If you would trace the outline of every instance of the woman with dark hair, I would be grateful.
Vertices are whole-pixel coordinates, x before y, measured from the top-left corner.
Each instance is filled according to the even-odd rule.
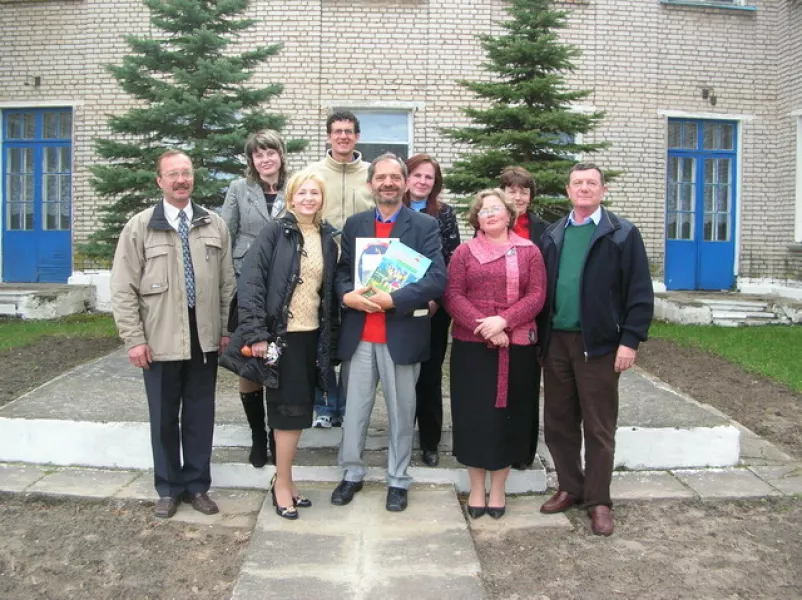
[[[446,353],[451,319],[440,301],[431,301],[430,306],[431,332],[431,354],[429,359],[422,364],[416,388],[417,400],[416,418],[418,423],[422,460],[427,465],[433,467],[439,464],[438,445],[440,441],[442,429],[442,365]],[[443,183],[441,170],[437,160],[426,154],[419,154],[407,159],[406,164],[408,170],[407,189],[403,199],[405,205],[419,212],[423,212],[437,219],[439,223],[444,261],[447,267],[453,253],[461,242],[455,212],[449,205],[439,201]]]
[[[221,360],[221,365],[252,381],[257,381],[269,388],[266,399],[268,423],[275,437],[274,455],[276,471],[271,487],[272,499],[278,515],[287,519],[298,519],[297,507],[309,507],[311,502],[299,494],[292,477],[292,467],[302,430],[312,426],[315,391],[317,387],[327,393],[327,376],[336,344],[339,302],[334,291],[334,276],[338,252],[333,227],[321,219],[325,198],[325,185],[320,177],[307,170],[293,176],[287,186],[288,207],[285,215],[266,224],[246,256],[238,287],[239,324]]]
[[[530,240],[542,251],[542,236],[549,224],[529,208],[536,191],[535,180],[531,173],[523,167],[511,166],[503,169],[499,180],[500,187],[514,205],[517,214],[512,230],[519,236]],[[520,470],[525,470],[534,463],[539,435],[539,402],[541,371],[538,365],[532,365],[536,372],[537,403],[532,425],[531,444],[529,456],[527,460],[514,463],[513,468]]]
[[[453,431],[453,452],[458,461],[467,467],[471,486],[467,514],[475,519],[486,513],[496,519],[504,515],[506,506],[505,487],[511,464],[526,460],[530,450],[531,425],[536,409],[536,351],[537,329],[534,319],[542,308],[546,295],[546,272],[540,251],[530,240],[516,235],[512,229],[516,216],[516,210],[501,189],[478,192],[469,212],[469,221],[477,231],[477,236],[458,248],[451,261],[445,297],[446,306],[454,320],[450,378]],[[490,471],[490,496],[486,499],[486,474]]]
[[[283,139],[278,132],[271,130],[262,130],[247,137],[244,149],[247,165],[244,178],[237,179],[230,184],[221,212],[230,232],[235,273],[239,277],[245,254],[265,225],[278,217],[284,210],[284,187],[287,176],[285,157],[286,147]],[[266,431],[262,383],[240,378],[239,383],[240,396],[251,431],[252,443],[249,460],[254,467],[261,468],[268,462],[268,442],[273,449],[273,441]],[[236,306],[233,305],[229,328],[232,332],[236,327]]]

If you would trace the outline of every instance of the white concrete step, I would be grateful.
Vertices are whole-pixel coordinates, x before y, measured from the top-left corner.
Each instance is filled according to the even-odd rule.
[[[761,312],[757,312],[753,311],[749,312],[745,312],[729,310],[712,310],[712,319],[729,319],[738,320],[759,319],[757,320],[765,319],[769,320],[773,319],[775,320],[780,319],[776,313],[767,311]]]
[[[51,319],[94,310],[95,306],[95,286],[83,285],[43,284],[0,284],[0,315],[26,319]]]
[[[759,301],[735,300],[702,299],[701,302],[715,309],[730,310],[758,310],[758,311],[766,309],[769,305],[765,302]]]

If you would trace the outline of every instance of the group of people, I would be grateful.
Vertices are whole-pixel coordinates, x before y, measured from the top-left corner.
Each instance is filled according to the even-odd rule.
[[[193,170],[190,159],[181,151],[167,151],[157,162],[157,181],[165,200],[131,218],[122,232],[112,268],[112,307],[132,365],[143,369],[150,414],[158,517],[170,518],[182,500],[208,515],[219,509],[208,495],[217,362],[238,374],[240,395],[253,438],[249,459],[253,467],[276,464],[270,493],[278,516],[297,520],[300,508],[312,506],[293,481],[292,468],[301,432],[309,427],[343,426],[338,461],[344,475],[330,497],[334,505],[347,505],[362,488],[366,470],[363,455],[377,388],[380,381],[389,420],[386,510],[403,511],[407,506],[415,422],[424,465],[437,466],[442,425],[442,368],[451,334],[450,389],[454,455],[468,470],[471,487],[466,509],[471,518],[503,516],[506,508],[505,487],[510,468],[524,469],[534,461],[539,431],[540,372],[543,365],[545,439],[555,463],[560,487],[540,510],[557,513],[577,504],[588,509],[595,534],[608,535],[613,531],[610,495],[620,373],[633,365],[639,343],[646,338],[654,306],[645,248],[636,226],[603,208],[604,173],[594,164],[575,165],[565,186],[573,208],[569,216],[550,225],[529,209],[536,182],[526,169],[508,166],[501,174],[498,188],[478,192],[467,214],[476,236],[461,245],[455,212],[440,199],[443,183],[439,163],[424,153],[405,161],[386,153],[367,164],[356,150],[360,132],[356,115],[335,111],[326,122],[329,149],[325,158],[288,177],[285,145],[278,132],[264,131],[251,135],[245,145],[246,175],[230,185],[220,216],[192,203]],[[388,294],[355,281],[358,238],[388,238],[402,243],[432,261],[420,279]]]

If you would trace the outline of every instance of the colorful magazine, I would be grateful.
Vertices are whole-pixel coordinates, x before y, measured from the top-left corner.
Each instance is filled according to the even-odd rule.
[[[365,285],[384,292],[391,293],[421,279],[429,268],[431,260],[399,241],[394,241],[389,247],[371,276],[367,281]]]
[[[357,289],[364,287],[383,257],[392,242],[397,241],[398,238],[355,238],[354,269],[354,288]]]

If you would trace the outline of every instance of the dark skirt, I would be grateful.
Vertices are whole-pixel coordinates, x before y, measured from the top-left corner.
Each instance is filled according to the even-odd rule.
[[[480,343],[453,340],[451,354],[450,388],[453,429],[453,453],[459,462],[467,466],[494,471],[508,467],[513,463],[528,462],[532,445],[532,423],[537,413],[538,400],[537,377],[539,368],[535,346],[510,346],[509,385],[506,408],[496,408],[499,350]]]
[[[318,330],[308,332],[292,332],[287,334],[286,339],[287,344],[283,351],[278,364],[278,388],[266,390],[267,420],[270,428],[281,430],[298,430],[310,428],[313,420],[313,408],[317,378],[317,365],[316,367]]]

